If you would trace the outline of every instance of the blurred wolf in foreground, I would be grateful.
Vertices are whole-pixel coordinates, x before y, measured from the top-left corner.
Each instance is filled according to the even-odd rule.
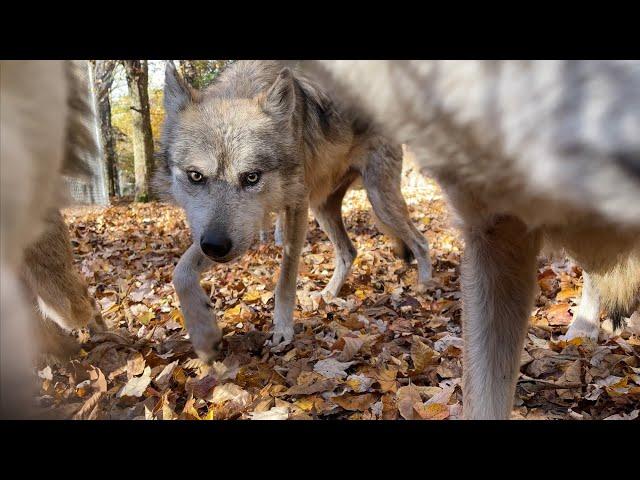
[[[86,326],[91,319],[101,320],[84,282],[73,270],[71,247],[67,229],[57,208],[62,204],[64,188],[60,174],[79,176],[88,172],[82,156],[94,150],[93,136],[87,124],[92,115],[88,100],[88,86],[80,65],[73,62],[43,61],[2,61],[0,65],[0,229],[0,355],[0,418],[12,418],[28,416],[32,401],[34,356],[40,347],[62,356],[71,345],[62,331]],[[36,301],[44,318],[38,320],[35,308]]]
[[[594,334],[601,306],[610,312],[615,324],[638,308],[640,287],[640,61],[304,61],[303,66],[336,95],[376,119],[396,141],[406,141],[414,150],[422,168],[439,181],[460,217],[466,246],[462,268],[464,359],[464,414],[469,419],[504,419],[510,416],[522,349],[536,288],[536,258],[545,240],[553,249],[562,248],[588,271],[581,306],[569,336]]]
[[[318,87],[299,74],[273,61],[240,61],[230,66],[211,87],[195,92],[180,78],[171,62],[167,63],[165,91],[166,120],[163,131],[162,156],[163,166],[158,169],[157,186],[161,193],[171,196],[186,212],[195,242],[182,257],[174,271],[174,284],[194,347],[201,358],[208,360],[216,353],[221,337],[208,297],[199,285],[199,274],[214,261],[226,263],[244,253],[252,245],[270,212],[282,213],[284,254],[275,296],[273,343],[290,342],[293,336],[293,314],[299,258],[306,235],[309,207],[336,249],[335,271],[323,293],[336,297],[347,277],[357,253],[342,222],[341,208],[343,197],[352,184],[361,177],[374,211],[384,230],[402,244],[405,254],[413,254],[418,264],[418,288],[424,287],[432,275],[427,241],[412,223],[400,189],[402,162],[401,145],[392,145],[366,122],[355,121],[348,111],[342,110]]]

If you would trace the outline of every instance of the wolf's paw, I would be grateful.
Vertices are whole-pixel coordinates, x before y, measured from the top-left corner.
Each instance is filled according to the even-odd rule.
[[[210,363],[218,358],[220,354],[221,348],[222,333],[214,318],[211,318],[211,311],[207,308],[203,306],[199,316],[190,316],[183,309],[183,314],[185,318],[188,332],[195,352],[203,362]],[[191,319],[198,319],[196,322]]]
[[[593,324],[580,319],[581,318],[576,318],[572,323],[564,336],[560,337],[565,341],[569,341],[575,338],[587,338],[595,342],[597,342],[599,334],[599,327],[597,324]]]
[[[326,301],[330,301],[336,298],[337,297],[339,292],[334,288],[333,288],[329,285],[328,284],[320,293],[319,291],[319,296],[320,296]]]
[[[417,293],[423,294],[430,290],[435,290],[439,285],[437,281],[430,276],[423,279],[420,279],[418,283],[413,287]]]
[[[212,333],[205,336],[200,335],[196,337],[191,336],[193,347],[199,359],[209,365],[220,357],[222,345],[221,339],[221,335],[219,332],[215,333]]]
[[[421,283],[417,283],[414,287],[414,290],[418,293],[422,294],[427,292],[428,288],[428,287],[425,283],[419,282]]]
[[[292,325],[285,325],[287,326],[280,325],[276,325],[273,334],[271,342],[273,346],[283,346],[288,344],[292,342],[294,335],[294,330]]]

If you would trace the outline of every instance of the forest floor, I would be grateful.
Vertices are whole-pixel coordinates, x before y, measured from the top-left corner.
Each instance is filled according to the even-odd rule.
[[[109,208],[73,208],[64,211],[73,242],[77,265],[98,301],[109,330],[86,338],[79,355],[67,363],[44,357],[39,360],[40,402],[43,417],[90,419],[452,419],[461,418],[461,339],[460,257],[463,246],[436,185],[428,181],[427,187],[404,189],[413,220],[429,240],[434,268],[435,286],[422,295],[415,291],[416,268],[394,257],[389,240],[375,229],[364,191],[350,191],[343,207],[345,222],[359,253],[351,275],[337,300],[327,303],[310,294],[322,290],[333,270],[333,252],[330,243],[311,216],[300,268],[294,342],[283,348],[272,348],[267,341],[272,327],[273,297],[282,251],[271,242],[257,246],[233,264],[216,265],[203,275],[201,284],[210,295],[224,333],[223,354],[219,361],[207,366],[197,359],[187,337],[171,280],[175,264],[191,242],[182,210],[162,203],[117,205]],[[572,317],[581,289],[581,269],[569,260],[539,260],[539,290],[522,356],[513,419],[630,419],[638,417],[640,401],[640,338],[628,329],[616,335],[603,329],[597,344],[581,338],[568,343],[560,339]]]

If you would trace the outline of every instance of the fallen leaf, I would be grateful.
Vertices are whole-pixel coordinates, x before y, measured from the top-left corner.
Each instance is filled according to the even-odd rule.
[[[150,373],[151,369],[148,365],[144,370],[142,375],[138,377],[134,377],[130,379],[127,383],[118,393],[117,397],[141,397],[149,384],[150,384],[151,380]]]
[[[315,371],[328,378],[339,378],[339,379],[347,377],[345,370],[351,366],[355,362],[341,362],[333,358],[329,358],[327,359],[318,361],[314,366],[314,371]]]
[[[343,408],[350,411],[366,411],[377,398],[373,394],[367,393],[368,394],[355,395],[347,394],[340,396],[332,397],[331,401],[339,405]]]
[[[412,385],[400,387],[396,394],[398,411],[403,418],[407,420],[414,420],[416,417],[416,412],[414,408],[417,405],[422,405],[422,401],[418,390]]]
[[[427,404],[418,404],[414,405],[414,409],[420,418],[424,420],[443,420],[449,417],[450,414],[448,405],[441,403],[429,403]]]
[[[254,412],[250,413],[250,418],[253,420],[287,420],[289,416],[289,412],[287,407],[274,407],[269,410],[264,412]]]

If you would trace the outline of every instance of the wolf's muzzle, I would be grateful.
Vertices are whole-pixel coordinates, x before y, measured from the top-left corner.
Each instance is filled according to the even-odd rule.
[[[232,242],[226,235],[215,232],[205,232],[200,239],[200,246],[203,252],[209,257],[214,260],[218,260],[223,258],[232,250]]]

